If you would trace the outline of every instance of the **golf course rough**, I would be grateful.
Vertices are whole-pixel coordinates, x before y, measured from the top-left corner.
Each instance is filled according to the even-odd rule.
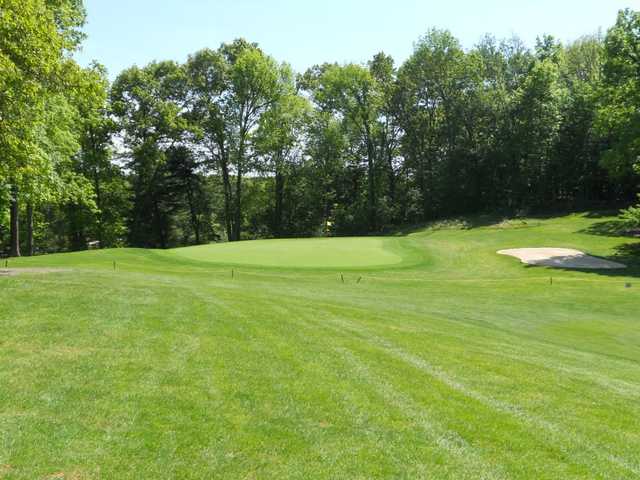
[[[476,227],[423,228],[401,237],[245,242],[174,250],[112,249],[9,260],[9,269],[40,269],[0,277],[0,479],[86,479],[273,479],[629,479],[640,478],[640,347],[637,240],[611,234],[612,217],[578,214],[508,223],[479,218]],[[628,269],[581,271],[528,266],[495,251],[557,244],[628,265]]]

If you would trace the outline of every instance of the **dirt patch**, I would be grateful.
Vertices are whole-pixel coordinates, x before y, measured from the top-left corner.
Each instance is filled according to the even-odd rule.
[[[581,269],[621,269],[626,268],[626,265],[595,257],[586,254],[578,250],[562,248],[522,248],[518,249],[501,250],[496,253],[511,256],[520,259],[522,263],[530,265],[544,266],[558,268]]]
[[[0,268],[0,276],[14,276],[22,274],[46,274],[53,273],[66,272],[70,271],[69,269],[55,268]]]

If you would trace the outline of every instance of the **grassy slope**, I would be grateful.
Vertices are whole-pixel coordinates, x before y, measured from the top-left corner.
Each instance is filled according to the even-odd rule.
[[[426,230],[393,240],[393,254],[405,256],[404,264],[347,270],[343,286],[338,271],[319,268],[242,267],[232,282],[229,266],[198,262],[170,251],[115,250],[23,259],[13,264],[73,267],[73,272],[0,278],[0,477],[32,479],[62,472],[69,478],[141,479],[146,478],[532,478],[640,478],[640,285],[624,288],[640,274],[637,265],[621,275],[530,268],[495,254],[496,249],[532,246],[572,247],[606,257],[628,239],[577,233],[608,220],[571,216],[466,230]]]

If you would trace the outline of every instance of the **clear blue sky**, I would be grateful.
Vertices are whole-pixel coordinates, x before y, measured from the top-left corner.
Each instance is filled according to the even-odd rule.
[[[640,8],[640,0],[309,0],[84,0],[88,11],[87,39],[78,58],[83,65],[94,59],[107,66],[112,78],[121,70],[133,64],[143,65],[153,60],[173,59],[181,61],[190,53],[204,47],[217,48],[220,43],[243,37],[259,43],[264,50],[280,61],[287,61],[298,71],[325,61],[364,62],[381,49],[401,62],[411,53],[414,42],[431,27],[447,28],[455,34],[466,48],[472,47],[485,32],[501,38],[517,34],[529,45],[533,45],[538,34],[549,33],[567,41],[609,27],[615,20],[617,10],[625,7]]]

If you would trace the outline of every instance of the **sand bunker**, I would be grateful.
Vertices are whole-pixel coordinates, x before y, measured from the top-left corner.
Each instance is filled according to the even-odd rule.
[[[606,260],[588,255],[578,250],[562,248],[522,248],[518,249],[501,250],[496,253],[511,256],[520,259],[522,263],[530,265],[543,266],[559,268],[584,269],[621,269],[626,268],[626,265]]]
[[[0,268],[0,276],[13,276],[21,274],[42,274],[64,272],[69,271],[69,269],[53,268]]]

